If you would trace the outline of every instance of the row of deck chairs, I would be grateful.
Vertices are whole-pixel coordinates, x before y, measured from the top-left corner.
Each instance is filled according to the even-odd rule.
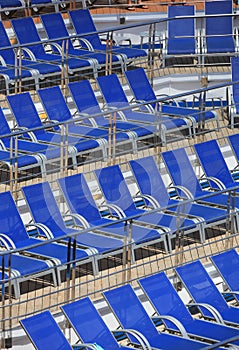
[[[12,278],[16,297],[20,296],[20,283],[35,273],[57,273],[54,279],[54,283],[61,283],[60,271],[71,263],[80,264],[88,262],[92,264],[94,274],[98,273],[98,261],[104,257],[118,255],[123,252],[124,246],[131,246],[131,260],[135,261],[135,250],[144,247],[161,243],[166,253],[172,250],[172,242],[175,238],[177,233],[183,236],[190,235],[194,237],[198,236],[201,243],[205,242],[206,237],[205,228],[223,225],[231,219],[234,229],[238,229],[238,211],[239,205],[238,198],[230,197],[225,193],[212,192],[202,188],[198,180],[184,148],[162,153],[173,182],[177,189],[177,199],[172,198],[168,193],[153,157],[148,157],[130,161],[130,165],[139,190],[140,197],[142,202],[134,201],[129,188],[119,166],[115,165],[94,171],[104,199],[104,206],[109,215],[103,216],[93,198],[91,191],[83,174],[78,174],[59,179],[58,184],[68,208],[66,214],[73,219],[72,227],[67,226],[63,219],[52,190],[48,182],[23,187],[22,191],[27,202],[33,219],[31,226],[35,227],[48,239],[53,239],[63,242],[67,242],[67,237],[71,237],[77,243],[77,251],[73,254],[72,249],[61,244],[52,243],[39,245],[41,240],[29,237],[10,192],[0,193],[0,217],[1,231],[0,240],[6,249],[21,249],[32,256],[31,266],[27,267],[24,256],[11,255],[13,274],[7,278],[7,264],[4,279],[8,284],[8,278]],[[207,165],[218,172],[210,173],[209,181],[222,185],[224,189],[238,192],[238,185],[233,179],[226,165],[216,141],[209,141],[205,143],[194,145],[206,174],[208,173]],[[37,261],[35,265],[36,255],[48,259],[48,265],[46,261]],[[218,168],[214,167],[213,159],[218,159]],[[79,227],[87,231],[79,232]],[[205,153],[209,153],[209,157],[205,158]],[[130,229],[132,238],[128,235]],[[47,272],[47,266],[52,268]]]
[[[167,30],[164,36],[162,54],[163,66],[167,65],[167,60],[177,57],[189,58],[193,61],[195,59],[202,65],[210,61],[210,57],[214,59],[221,56],[228,57],[238,54],[238,36],[233,27],[233,0],[227,0],[225,1],[205,1],[205,17],[203,21],[202,29],[198,30],[196,27],[195,6],[191,5],[187,6],[183,5],[173,6],[168,6],[168,15]]]
[[[166,135],[172,133],[181,134],[185,129],[189,136],[196,135],[197,128],[202,124],[215,120],[219,129],[218,113],[214,111],[201,111],[197,109],[181,107],[176,105],[161,104],[161,112],[158,112],[158,100],[142,67],[126,72],[126,77],[133,93],[136,103],[129,103],[124,90],[116,74],[96,78],[107,105],[107,109],[102,109],[97,100],[94,90],[88,80],[69,83],[70,98],[65,98],[59,86],[50,87],[38,90],[38,95],[46,115],[44,126],[29,92],[6,96],[18,127],[31,132],[26,135],[26,133],[15,142],[13,132],[6,121],[3,111],[0,109],[1,160],[9,166],[18,166],[19,170],[28,169],[40,166],[43,177],[47,171],[47,164],[59,162],[61,155],[60,145],[65,145],[65,149],[69,148],[67,156],[76,168],[79,156],[83,157],[89,155],[105,159],[109,156],[110,148],[114,144],[114,151],[118,154],[131,150],[135,153],[139,149],[144,147],[144,142],[154,144],[156,135],[160,135],[163,146],[167,142]],[[12,161],[10,155],[11,145],[16,153]],[[51,131],[45,130],[46,125],[54,129]],[[61,122],[67,131],[60,128]],[[71,109],[69,109],[69,100],[71,104]]]
[[[76,34],[81,36],[80,40],[81,44],[80,47],[74,47],[61,14],[59,13],[48,14],[41,17],[48,36],[52,41],[42,41],[32,17],[17,19],[13,19],[11,23],[19,44],[23,45],[21,52],[24,56],[20,61],[21,68],[18,73],[17,78],[13,67],[16,60],[15,53],[11,46],[8,36],[2,23],[0,27],[0,46],[3,50],[0,52],[2,64],[1,71],[6,83],[6,89],[9,93],[9,86],[15,82],[15,78],[23,80],[31,78],[35,80],[36,89],[38,89],[41,80],[52,76],[55,78],[61,76],[63,71],[65,77],[70,77],[77,73],[86,75],[89,71],[94,77],[98,77],[98,72],[104,69],[108,69],[109,63],[125,72],[129,64],[147,60],[147,54],[145,50],[116,46],[112,47],[113,55],[107,55],[107,46],[101,42],[89,10],[86,9],[69,12]],[[46,51],[45,46],[46,42],[51,49],[51,52]],[[84,34],[89,33],[95,33],[88,36]],[[64,38],[68,41],[59,40]]]
[[[116,319],[120,326],[114,336],[98,311],[96,305],[87,297],[62,306],[61,310],[73,329],[79,340],[76,346],[88,349],[132,349],[136,347],[143,349],[222,349],[225,345],[233,348],[239,346],[239,337],[238,322],[239,311],[237,307],[229,305],[224,298],[201,262],[198,260],[175,269],[177,275],[183,283],[193,302],[190,310],[190,304],[186,305],[172,284],[178,281],[174,276],[169,278],[164,271],[138,280],[138,289],[134,289],[128,284],[102,293],[110,308],[112,319]],[[31,341],[38,350],[44,349],[52,338],[52,350],[67,349],[72,349],[57,323],[49,311],[45,311],[40,314],[21,320],[21,324]],[[236,250],[230,250],[211,257],[211,261],[229,290],[226,292],[236,296],[239,289],[237,274],[239,267],[239,256]],[[174,333],[160,332],[156,327],[156,321],[162,321],[166,329]],[[124,335],[127,340],[127,346],[121,346],[117,339],[116,334]],[[204,318],[193,317],[190,311],[192,307],[198,306],[197,312],[201,314]],[[150,304],[151,308],[147,308],[147,303],[140,300],[143,295]],[[208,342],[214,344],[209,346]]]

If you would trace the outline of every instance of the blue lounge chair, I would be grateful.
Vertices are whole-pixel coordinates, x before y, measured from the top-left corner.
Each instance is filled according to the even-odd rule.
[[[219,273],[223,279],[224,282],[229,290],[229,294],[231,290],[234,297],[238,302],[239,300],[239,294],[238,296],[239,290],[238,270],[239,268],[239,256],[236,250],[232,249],[233,250],[226,251],[210,257],[211,260]]]
[[[135,99],[142,102],[149,102],[150,104],[146,106],[152,106],[152,112],[157,108],[159,111],[159,107],[157,105],[157,100],[159,99],[160,95],[157,97],[153,89],[143,68],[139,68],[125,72],[126,77]],[[203,112],[203,113],[196,109],[181,106],[180,103],[178,106],[176,101],[170,101],[172,104],[161,103],[160,107],[163,113],[173,116],[188,118],[192,123],[193,134],[195,135],[197,126],[201,123],[211,122],[209,121],[215,120],[217,124],[217,128],[219,129],[220,125],[217,111],[207,111]],[[176,5],[172,7],[177,7]]]
[[[198,61],[200,64],[200,56],[198,57],[198,38],[196,34],[195,23],[195,10],[194,6],[175,5],[173,6],[168,6],[167,36],[165,39],[162,55],[163,65],[165,68],[167,59],[170,59],[176,57],[188,58],[192,58],[190,61],[191,65],[193,63],[193,59],[198,58]],[[187,18],[173,19],[174,17],[189,17]]]
[[[231,60],[231,66],[232,82],[233,84],[231,88],[231,93],[229,94],[228,105],[228,110],[229,122],[232,129],[236,126],[237,126],[239,114],[239,84],[237,83],[239,80],[239,73],[238,75],[239,69],[239,58],[237,57],[232,57]]]
[[[233,178],[225,160],[218,144],[216,140],[211,140],[206,142],[195,144],[194,147],[201,165],[207,178],[208,178],[211,186],[215,188],[232,190],[232,192],[239,192],[239,183],[235,182]]]
[[[202,349],[206,344],[201,342],[195,341],[188,338],[186,334],[182,337],[174,335],[158,332],[149,316],[130,285],[126,285],[109,291],[104,292],[103,294],[120,324],[123,329],[132,329],[135,331],[140,332],[148,341],[151,347],[161,349],[173,350],[178,349],[186,350],[187,349]],[[130,337],[131,341],[135,341],[134,337]]]
[[[134,106],[129,104],[126,96],[122,86],[116,74],[111,75],[103,76],[96,78],[105,101],[109,108],[117,109],[121,108],[125,108],[121,113],[124,119],[132,122],[133,121],[143,125],[148,128],[154,133],[159,132],[163,144],[166,145],[166,134],[173,131],[179,131],[186,130],[191,137],[191,128],[189,120],[181,118],[175,118],[167,117],[163,116],[158,113],[150,113],[134,111],[133,108]]]
[[[125,218],[133,218],[134,222],[151,225],[158,227],[161,239],[165,238],[163,232],[167,233],[169,244],[169,250],[171,250],[171,239],[175,237],[175,232],[184,232],[189,233],[197,231],[200,229],[195,223],[194,221],[183,217],[177,218],[177,215],[166,214],[163,212],[150,211],[138,208],[133,200],[128,187],[119,166],[115,165],[116,166],[111,166],[101,169],[95,171],[99,184],[105,199],[106,204],[120,217]]]
[[[170,322],[170,318],[167,320],[167,316],[172,317],[180,322],[188,334],[194,337],[198,337],[210,341],[222,341],[239,335],[239,330],[231,327],[200,319],[193,318],[193,317],[174,288],[169,279],[164,272],[162,272],[151,276],[143,278],[138,281],[148,298],[159,315],[166,316],[165,320],[163,320],[167,328],[176,331],[177,329],[174,323]],[[239,345],[239,341],[233,344]]]
[[[107,45],[102,43],[90,13],[89,9],[82,9],[74,11],[69,11],[69,15],[70,17],[76,33],[80,36],[80,40],[83,45],[84,46],[93,51],[104,53],[107,53]],[[117,55],[118,60],[123,64],[124,70],[127,70],[127,65],[132,64],[136,64],[136,62],[143,62],[147,61],[147,54],[145,50],[125,47],[120,46],[112,45],[112,48],[109,49],[112,50],[113,56],[108,58],[114,60],[114,55]],[[90,35],[86,34],[90,33]]]
[[[239,163],[239,135],[237,134],[232,134],[234,135],[229,135],[228,137],[228,141],[231,147],[233,153],[238,163]]]
[[[176,272],[179,277],[182,281],[190,295],[195,303],[199,304],[201,313],[206,317],[213,318],[217,317],[218,321],[223,322],[230,324],[238,325],[239,321],[239,309],[233,306],[229,306],[219,291],[211,278],[202,264],[199,260],[176,268]]]
[[[57,272],[58,284],[60,285],[61,280],[60,275],[60,271],[66,269],[66,265],[70,265],[73,260],[76,265],[83,264],[87,262],[93,263],[92,253],[90,249],[77,249],[74,253],[73,248],[55,243],[48,243],[36,238],[30,237],[26,229],[10,192],[2,192],[0,195],[0,221],[1,227],[0,240],[6,249],[22,249],[26,252],[34,257],[42,257],[40,258],[51,260],[56,267]],[[43,226],[44,225],[33,224],[29,225],[36,228],[41,235],[44,233]],[[50,238],[46,234],[44,238]],[[43,245],[40,245],[41,241]]]
[[[42,350],[48,349],[50,344],[51,350],[72,350],[71,346],[53,317],[49,311],[46,311],[39,314],[20,320],[20,322],[25,331],[33,345],[34,345],[35,349]]]
[[[97,262],[103,257],[112,256],[118,254],[122,251],[124,245],[122,240],[106,236],[100,233],[89,232],[81,233],[81,231],[66,226],[59,209],[50,186],[48,182],[45,182],[28,186],[22,188],[26,200],[35,223],[35,224],[40,223],[38,226],[48,238],[58,238],[68,242],[66,235],[74,237],[78,246],[81,247],[90,249],[94,255],[96,262],[95,266],[93,266],[95,275],[98,273],[98,266]]]
[[[88,297],[79,300],[75,302],[64,305],[61,308],[64,314],[67,318],[76,333],[83,342],[84,343],[100,345],[103,349],[107,349],[114,350],[121,349],[123,350],[132,349],[132,347],[124,346],[120,346],[105,323],[95,307],[91,301]],[[91,325],[89,328],[89,324]],[[127,334],[127,330],[125,333]]]
[[[44,128],[35,106],[29,92],[25,92],[27,93],[23,93],[7,96],[10,107],[14,116],[17,121],[19,127],[25,128],[27,130],[36,128],[31,134],[35,142],[42,142],[51,145],[57,145],[68,144],[68,155],[72,160],[75,168],[77,164],[77,155],[81,155],[90,153],[91,151],[100,150],[102,153],[103,158],[106,158],[105,149],[97,140],[88,140],[83,138],[66,135],[63,138],[59,133],[47,131]],[[52,128],[55,125],[51,124]]]
[[[59,40],[60,38],[64,38],[68,39],[68,54],[71,56],[81,57],[84,59],[91,59],[95,61],[96,70],[95,75],[96,77],[98,71],[102,70],[102,67],[106,67],[106,55],[102,53],[98,52],[94,52],[86,49],[80,48],[76,48],[74,47],[70,37],[63,18],[60,13],[53,13],[49,14],[45,14],[41,16],[41,19],[47,34],[48,38],[56,40],[59,45],[62,46],[63,40]],[[119,59],[115,56],[113,56],[112,65],[119,65]]]
[[[207,221],[213,225],[217,222],[217,224],[222,224],[226,222],[227,218],[232,219],[234,225],[234,218],[236,218],[238,222],[237,207],[237,200],[230,198],[230,202],[228,195],[215,192],[216,193],[202,189],[200,182],[198,180],[191,163],[188,157],[184,148],[180,148],[175,150],[162,153],[162,156],[168,170],[170,176],[179,196],[183,198],[189,198],[193,199],[198,202],[206,204],[208,209],[205,210],[205,215],[209,215],[209,209],[208,205],[217,206],[224,208],[224,209],[215,208],[211,208],[215,213],[211,212],[212,216],[210,214]],[[236,200],[236,209],[234,204]],[[230,203],[230,208],[228,207]]]
[[[79,113],[89,117],[88,123],[90,123],[95,127],[103,127],[108,129],[111,127],[109,119],[103,115],[98,102],[96,98],[95,94],[88,80],[81,81],[69,83],[68,86],[72,97]],[[142,141],[145,139],[149,139],[153,137],[152,131],[145,127],[140,124],[135,123],[124,120],[120,120],[117,115],[115,122],[116,132],[123,131],[128,132],[135,141],[133,148],[135,152],[137,149],[137,141]],[[109,116],[109,112],[104,113]],[[83,120],[87,123],[87,118]]]
[[[76,72],[86,72],[87,70],[91,70],[95,73],[95,64],[88,59],[83,59],[71,57],[62,57],[61,51],[59,54],[46,52],[32,17],[26,17],[19,19],[13,19],[11,22],[12,25],[18,40],[19,44],[25,45],[25,51],[27,48],[27,55],[34,58],[36,60],[40,60],[44,62],[52,63],[60,67],[64,66],[69,74],[73,74]],[[50,44],[53,45],[53,43]]]
[[[35,82],[36,89],[38,89],[40,80],[44,79],[45,77],[49,78],[49,76],[60,77],[61,71],[61,67],[52,63],[51,64],[40,62],[32,57],[28,57],[28,59],[22,58],[20,61],[21,67],[17,68],[23,70],[22,76],[26,75],[25,71],[28,70]],[[2,22],[0,24],[0,48],[5,50],[1,50],[1,56],[6,65],[14,67],[16,63],[16,56],[13,48],[11,48],[11,44],[9,39],[5,28]],[[9,49],[3,49],[7,47]]]
[[[229,57],[236,54],[236,47],[234,39],[233,26],[233,17],[232,0],[227,0],[222,2],[220,1],[205,1],[205,15],[206,15],[204,27],[205,29],[205,38],[203,43],[202,52],[203,55],[202,58],[205,62],[205,57],[209,57],[212,56],[215,60],[215,56],[221,56]],[[214,17],[209,15],[215,15]],[[229,16],[222,16],[227,15]]]
[[[49,119],[54,122],[55,121],[63,123],[67,121],[72,121],[72,123],[69,123],[67,127],[69,133],[75,136],[79,136],[84,137],[90,139],[95,139],[105,147],[105,155],[107,154],[107,150],[109,138],[109,130],[103,129],[99,127],[97,128],[90,126],[83,125],[84,121],[76,123],[73,118],[65,99],[59,86],[51,87],[50,88],[40,89],[38,93],[44,106],[46,112]],[[115,136],[115,140],[117,145],[124,145],[130,143],[134,148],[135,141],[135,137],[130,134],[126,132],[116,131]]]
[[[90,190],[83,174],[77,174],[59,179],[57,179],[65,199],[74,218],[77,225],[82,225],[89,228],[95,228],[98,226],[102,226],[101,231],[107,232],[109,234],[114,234],[115,237],[123,238],[126,234],[126,227],[124,222],[117,222],[116,220],[103,217],[98,209]],[[132,248],[145,246],[154,240],[158,241],[159,235],[156,230],[150,229],[134,224],[132,226],[132,234],[133,244]]]

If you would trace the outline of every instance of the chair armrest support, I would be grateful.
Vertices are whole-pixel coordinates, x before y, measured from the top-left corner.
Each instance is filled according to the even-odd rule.
[[[170,186],[170,188],[174,188],[174,189],[182,191],[186,196],[188,199],[194,199],[193,195],[192,194],[188,189],[183,186],[177,186],[173,185],[175,186]]]
[[[88,222],[84,217],[79,214],[75,213],[69,213],[64,215],[63,216],[63,217],[67,217],[68,216],[79,221],[80,221],[80,222],[84,228],[90,228],[90,226]]]
[[[126,218],[126,216],[124,212],[121,208],[116,205],[112,204],[104,203],[104,207],[105,205],[112,213],[112,211],[116,213],[117,216],[121,219]]]
[[[160,208],[160,204],[158,202],[154,197],[150,195],[141,194],[138,196],[133,197],[136,199],[143,199],[149,202],[150,204],[153,208],[153,209],[157,209]]]
[[[177,319],[175,317],[164,315],[157,315],[157,319],[158,318],[162,320],[167,320],[171,322],[176,326],[183,337],[184,338],[189,338],[188,334],[182,323]]]
[[[44,236],[48,239],[50,239],[54,238],[54,237],[50,229],[45,225],[41,223],[31,223],[24,226],[27,227],[25,228],[33,226],[34,227],[38,229],[42,232],[43,232]]]
[[[0,244],[3,244],[4,247],[9,250],[12,249],[16,249],[15,243],[14,243],[12,239],[5,234],[1,233],[0,234]]]
[[[143,334],[136,330],[132,329],[120,329],[120,331],[126,333],[124,334],[129,334],[135,337],[138,341],[142,347],[143,350],[150,350],[152,349],[147,339]]]
[[[226,188],[225,186],[222,182],[222,181],[214,177],[210,176],[211,177],[206,177],[206,180],[210,181],[216,184],[217,187],[221,190],[227,189]]]
[[[213,317],[216,321],[216,322],[221,324],[225,324],[221,315],[218,310],[211,305],[210,304],[202,303],[191,303],[186,306],[189,306],[204,307],[206,310],[210,312]]]

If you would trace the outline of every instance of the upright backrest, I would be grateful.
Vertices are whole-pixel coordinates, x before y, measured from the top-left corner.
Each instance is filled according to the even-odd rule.
[[[212,176],[220,180],[223,184],[227,185],[233,184],[234,181],[230,172],[228,168],[225,160],[222,154],[219,146],[216,140],[211,140],[206,142],[195,144],[194,147],[205,173],[208,177]]]
[[[125,73],[126,77],[134,96],[136,100],[147,101],[154,101],[158,100],[153,89],[149,81],[144,69],[141,67],[135,69],[126,71]],[[155,108],[156,104],[157,103],[151,103],[152,107]]]
[[[239,57],[232,57],[231,60],[232,81],[232,83],[239,82]],[[236,113],[239,113],[239,83],[237,84],[233,84],[232,89],[233,101],[235,105],[236,111]]]
[[[140,190],[141,193],[150,195],[155,198],[161,207],[163,207],[167,205],[170,199],[168,193],[161,176],[154,158],[153,156],[149,156],[135,160],[131,160],[129,163]]]
[[[76,33],[80,35],[90,33],[95,33],[84,37],[91,43],[94,48],[100,47],[101,46],[101,42],[98,34],[93,32],[97,32],[94,22],[88,9],[79,9],[81,10],[69,11],[69,14]]]
[[[80,80],[82,81],[78,81],[70,83],[68,85],[71,95],[76,105],[79,112],[89,114],[89,116],[95,114],[101,113],[101,110],[93,89],[89,81],[87,80]],[[105,119],[103,116],[99,116],[96,118],[96,122],[99,123],[101,122],[105,124]]]
[[[61,13],[51,13],[47,14],[41,15],[41,20],[43,24],[49,39],[54,39],[65,38],[69,37],[69,34],[66,27],[63,19]],[[68,45],[67,43],[69,50],[70,50],[74,48],[72,43],[71,40],[68,40]],[[57,40],[58,45],[62,45],[62,40]]]
[[[184,325],[193,321],[192,316],[174,288],[172,284],[165,273],[166,272],[161,272],[156,274],[139,280],[139,283],[157,311],[161,315],[166,315],[174,317],[180,321]],[[170,329],[176,329],[176,325],[169,321],[165,320],[165,322]]]
[[[42,44],[40,43],[41,39],[39,35],[36,27],[32,17],[23,17],[25,18],[17,19],[13,19],[11,22],[15,32],[18,40],[20,44],[26,44],[26,48],[27,47],[37,56],[41,54],[45,54],[44,48]],[[32,43],[39,43],[35,45],[27,45]]]
[[[0,48],[10,47],[11,45],[10,41],[8,37],[7,33],[2,21],[0,23]],[[10,49],[0,51],[0,55],[2,56],[6,63],[10,64],[14,64],[15,63],[15,59],[14,50],[10,48]]]
[[[41,127],[42,123],[39,116],[36,108],[29,92],[23,92],[25,93],[16,94],[7,96],[7,99],[10,106],[12,112],[17,122],[20,127],[33,128]]]
[[[218,16],[214,17],[207,17],[206,20],[206,26],[205,28],[206,32],[206,36],[215,35],[228,35],[233,33],[233,20],[232,16]],[[232,0],[219,0],[217,1],[206,1],[205,4],[205,15],[215,15],[232,14]]]
[[[194,262],[175,268],[178,275],[183,282],[185,286],[189,293],[192,297],[197,303],[205,303],[209,304],[213,306],[220,312],[224,310],[228,309],[228,305],[222,296],[204,267],[199,260]],[[201,308],[203,314],[210,317],[210,313],[204,308]]]
[[[48,182],[44,182],[42,183],[36,184],[23,187],[22,190],[30,210],[35,222],[44,224],[53,232],[54,236],[63,236],[65,231],[66,227],[57,204],[52,191]]]
[[[72,348],[61,330],[53,317],[49,311],[46,311],[41,313],[27,318],[20,321],[21,324],[36,349],[40,350],[44,350],[50,347],[53,350],[71,350]]]
[[[184,148],[180,148],[175,150],[164,152],[162,154],[163,159],[165,163],[172,180],[175,185],[182,186],[186,188],[194,195],[201,193],[202,190],[193,168],[190,161]],[[181,196],[182,195],[180,191]]]
[[[168,6],[168,18],[180,17],[181,16],[187,16],[191,18],[178,19],[170,20],[168,22],[168,37],[170,38],[181,37],[185,36],[186,37],[193,37],[194,39],[195,33],[195,18],[194,20],[195,13],[195,9],[193,5],[175,5],[171,6]]]
[[[122,173],[119,165],[114,165],[108,167],[96,170],[95,171],[100,187],[103,193],[107,203],[116,205],[121,208],[126,212],[134,211],[136,208]]]
[[[73,119],[72,118],[72,116],[64,97],[61,90],[59,86],[53,86],[48,88],[40,89],[38,91],[39,96],[47,114],[50,120],[55,121],[62,122]]]
[[[82,215],[89,223],[101,219],[101,216],[88,185],[83,174],[77,174],[63,178],[58,179],[58,183],[60,187],[68,205],[71,213],[76,213]]]
[[[1,227],[0,232],[7,235],[14,243],[17,247],[19,242],[24,241],[28,239],[28,235],[27,233],[21,217],[15,203],[10,191],[5,192],[0,192],[0,223]]]
[[[2,108],[0,108],[0,135],[2,135],[11,134],[11,130],[7,121],[3,112]],[[4,143],[9,142],[10,138],[10,137],[8,138],[3,138],[0,140]]]
[[[100,346],[104,349],[113,349],[111,350],[120,349],[115,339],[100,315],[95,307],[89,298],[87,297],[65,305],[61,307],[65,315],[70,322],[74,330],[78,335],[83,342],[84,343],[95,343]]]
[[[120,287],[104,292],[104,296],[111,307],[113,311],[123,328],[128,329],[132,329],[136,330],[140,332],[150,341],[151,338],[159,336],[159,334],[147,313],[135,293],[133,289],[129,284],[124,286]]]
[[[216,255],[212,255],[210,258],[217,269],[218,271],[226,282],[231,291],[238,291],[239,279],[238,273],[239,269],[239,256],[236,250],[235,249],[231,249],[231,250],[220,253]],[[239,301],[239,296],[236,294],[232,295]]]
[[[116,74],[110,74],[112,75],[99,76],[97,79],[98,84],[106,102],[109,106],[114,106],[119,108],[128,106],[129,105],[128,101],[118,77]]]

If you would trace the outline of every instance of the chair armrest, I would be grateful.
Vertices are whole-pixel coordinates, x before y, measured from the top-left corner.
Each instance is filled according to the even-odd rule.
[[[48,45],[53,48],[52,51],[55,52],[59,52],[57,53],[62,54],[62,47],[57,43],[49,42],[51,43],[44,43],[44,46],[48,46]],[[54,50],[55,49],[57,50]]]
[[[183,337],[184,338],[189,338],[188,334],[182,323],[177,319],[175,317],[164,315],[157,315],[157,319],[167,320],[173,323],[177,328]]]
[[[98,350],[98,349],[95,344],[91,343],[78,343],[80,344],[76,344],[72,345],[72,348],[75,350],[82,349],[82,348],[94,350]]]
[[[10,237],[3,233],[0,233],[0,244],[2,244],[5,248],[9,250],[12,249],[16,249],[15,243],[13,241]]]
[[[221,324],[225,324],[221,315],[218,310],[211,305],[210,304],[202,303],[191,303],[186,306],[189,306],[204,307],[206,310],[210,312],[213,317],[216,321],[216,322]]]
[[[28,135],[32,142],[34,142],[38,143],[38,141],[33,132],[29,131],[28,132],[28,128],[22,127],[16,127],[15,126],[14,131],[16,130],[17,132],[17,130],[22,131],[26,131],[24,132]]]
[[[112,204],[104,203],[104,207],[105,205],[109,210],[110,208],[110,212],[112,212],[112,211],[116,213],[117,216],[121,219],[126,218],[126,216],[124,212],[121,208],[116,205]]]
[[[153,107],[152,108],[151,104],[145,104],[147,105],[143,105],[141,106],[143,111],[145,108],[147,112],[151,113],[155,113],[155,111]],[[135,100],[133,101],[137,103],[141,104],[139,103],[144,103],[148,101],[142,100]]]
[[[28,54],[26,55],[31,59],[29,60],[36,61],[36,58],[33,52],[28,48],[22,47],[21,49],[23,52],[24,54],[24,52]]]
[[[53,239],[54,237],[50,229],[45,225],[41,223],[29,223],[31,224],[26,224],[25,227],[27,228],[32,226],[38,229],[42,232],[43,232],[44,236],[48,239]]]
[[[2,140],[0,140],[0,148],[1,150],[5,150],[6,152],[6,148]]]
[[[6,63],[3,57],[0,55],[0,63],[2,66],[6,66]]]
[[[85,38],[78,37],[77,39],[78,39],[81,44],[81,42],[85,45],[83,46],[85,49],[85,46],[88,50],[93,51],[94,51],[94,49],[90,42]]]
[[[170,186],[170,188],[176,188],[174,189],[179,190],[181,191],[185,194],[188,199],[194,199],[193,195],[192,194],[188,189],[183,186],[177,186],[173,185],[175,186]]]
[[[134,196],[134,199],[143,199],[149,202],[150,204],[153,208],[153,209],[157,209],[160,208],[160,204],[158,202],[154,197],[150,195],[141,194],[137,196]]]
[[[88,222],[84,217],[79,214],[75,213],[69,213],[64,215],[63,216],[63,217],[67,217],[68,216],[79,221],[80,221],[80,222],[84,228],[90,228],[90,224]]]
[[[120,331],[130,335],[134,336],[138,342],[139,342],[142,347],[143,350],[150,350],[152,349],[147,339],[143,334],[136,330],[132,329],[120,329]]]
[[[216,184],[216,186],[220,189],[218,190],[222,190],[226,189],[226,187],[222,182],[222,181],[214,177],[210,176],[211,177],[205,177],[206,179],[207,180],[212,182]]]

